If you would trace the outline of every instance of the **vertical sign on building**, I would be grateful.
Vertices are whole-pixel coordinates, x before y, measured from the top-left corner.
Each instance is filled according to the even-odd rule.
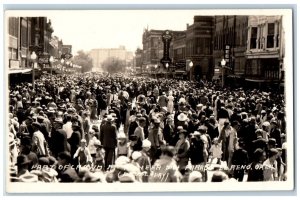
[[[231,69],[232,69],[231,53],[231,46],[229,45],[225,45],[224,52],[224,59],[226,62],[226,66]]]
[[[172,60],[170,59],[169,54],[170,43],[172,39],[172,35],[171,35],[170,31],[166,30],[162,35],[162,40],[164,45],[163,52],[163,58],[161,59],[161,63],[164,65],[168,63],[168,64],[171,63]]]

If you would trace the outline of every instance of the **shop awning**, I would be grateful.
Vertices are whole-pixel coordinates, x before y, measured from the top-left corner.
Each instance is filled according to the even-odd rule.
[[[28,73],[32,71],[32,69],[14,69],[12,70],[13,69],[9,70],[9,74],[13,74],[22,73],[23,74]]]

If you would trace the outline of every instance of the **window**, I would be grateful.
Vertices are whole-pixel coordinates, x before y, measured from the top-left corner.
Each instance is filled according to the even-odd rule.
[[[276,47],[279,47],[280,39],[280,34],[279,30],[280,32],[279,28],[279,24],[277,24],[276,31],[277,29],[276,42]]]
[[[10,17],[9,20],[9,34],[15,37],[18,37],[18,18],[14,17]]]
[[[209,55],[211,51],[211,43],[209,38],[205,38],[204,41],[204,54]]]
[[[23,47],[27,47],[27,39],[28,41],[27,34],[27,28],[22,25],[21,28],[21,44]]]
[[[251,32],[250,47],[250,49],[256,49],[256,48],[257,44],[256,46],[257,34],[257,27],[252,27]]]
[[[268,28],[267,43],[267,48],[273,48],[274,46],[274,41],[275,27],[274,23],[268,23]]]

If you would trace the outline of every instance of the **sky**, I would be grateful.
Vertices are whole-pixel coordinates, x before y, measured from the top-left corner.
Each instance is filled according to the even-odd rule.
[[[117,48],[121,45],[125,46],[127,50],[134,52],[138,47],[142,48],[142,35],[145,28],[163,30],[169,29],[172,30],[185,30],[187,23],[192,24],[194,15],[201,13],[198,11],[161,11],[157,10],[145,11],[147,10],[139,11],[135,10],[127,11],[101,11],[71,11],[48,13],[45,15],[51,20],[54,31],[53,35],[57,36],[62,39],[64,44],[68,44],[73,45],[73,54],[80,50],[88,51],[95,48]]]

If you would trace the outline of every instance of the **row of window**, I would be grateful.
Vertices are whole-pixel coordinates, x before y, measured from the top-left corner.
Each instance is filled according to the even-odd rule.
[[[272,48],[279,47],[279,38],[280,36],[279,27],[277,24],[275,27],[275,23],[268,23],[267,26],[267,33],[265,36],[264,32],[265,28],[264,26],[260,27],[251,27],[250,50],[251,49],[257,49]]]
[[[242,23],[244,24],[238,24],[235,30],[233,26],[229,28],[221,31],[216,32],[215,36],[214,37],[214,49],[217,50],[221,50],[223,49],[225,44],[228,44],[234,46],[241,46],[246,45],[247,35],[247,23]]]

